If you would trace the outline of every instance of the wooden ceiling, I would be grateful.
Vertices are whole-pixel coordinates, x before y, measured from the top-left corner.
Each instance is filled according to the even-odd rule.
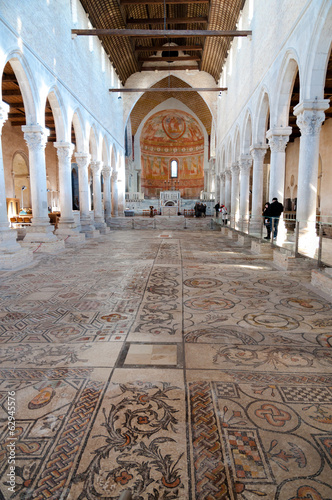
[[[97,29],[114,29],[149,30],[149,35],[133,37],[99,36],[101,41],[123,84],[134,73],[147,70],[144,64],[147,59],[161,50],[161,46],[170,41],[174,42],[184,52],[184,56],[170,63],[169,68],[172,72],[181,69],[186,69],[186,61],[195,62],[194,66],[190,65],[189,68],[208,72],[218,81],[231,41],[229,37],[215,37],[187,36],[186,30],[235,30],[240,12],[246,0],[164,0],[133,0],[80,0],[86,12],[93,27]],[[164,36],[155,37],[152,30],[179,30],[183,31],[183,36],[176,38],[168,38]],[[158,64],[148,69],[149,72],[158,69]],[[167,62],[171,59],[166,56],[162,60]]]

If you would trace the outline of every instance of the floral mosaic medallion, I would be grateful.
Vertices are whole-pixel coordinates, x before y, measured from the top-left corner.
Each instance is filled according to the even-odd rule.
[[[131,491],[135,500],[188,498],[188,483],[185,438],[185,429],[183,425],[183,394],[179,387],[166,383],[154,383],[137,382],[116,385],[112,385],[102,405],[102,410],[89,445],[89,451],[83,457],[84,466],[81,464],[73,480],[74,485],[71,491],[73,497],[82,499],[103,498],[117,500],[124,489]]]

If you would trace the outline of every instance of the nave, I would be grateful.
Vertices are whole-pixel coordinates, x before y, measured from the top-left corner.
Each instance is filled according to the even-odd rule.
[[[332,425],[332,398],[331,303],[310,287],[310,271],[279,271],[269,258],[250,254],[250,250],[217,232],[143,231],[116,231],[85,243],[78,250],[68,248],[56,257],[37,253],[34,266],[22,271],[0,273],[1,406],[1,499],[118,499],[123,490],[130,490],[134,500],[209,499],[255,500],[259,498],[286,500],[331,499]],[[16,406],[15,418],[16,492],[10,493],[8,482],[7,445],[11,443],[4,409],[9,392],[14,395]]]

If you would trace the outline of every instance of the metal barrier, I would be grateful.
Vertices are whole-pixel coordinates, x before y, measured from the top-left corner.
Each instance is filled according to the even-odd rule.
[[[296,257],[300,256],[313,259],[317,261],[317,267],[325,266],[332,267],[332,216],[319,217],[316,221],[299,220],[290,216],[294,214],[287,213],[285,219],[281,216],[278,229],[278,234],[284,231],[287,236],[285,240],[277,238],[273,240],[273,227],[271,227],[271,238],[270,242],[272,246],[284,248],[293,252]],[[267,217],[261,216],[259,220],[250,216],[248,222],[247,219],[239,220],[231,214],[229,214],[232,229],[256,238],[266,240],[263,235],[265,225],[263,220]],[[255,222],[252,227],[250,222]]]

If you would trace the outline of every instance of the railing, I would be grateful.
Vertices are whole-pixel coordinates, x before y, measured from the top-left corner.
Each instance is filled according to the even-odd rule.
[[[141,201],[144,200],[144,193],[140,192],[129,192],[125,193],[125,200],[131,202]]]
[[[236,230],[248,235],[265,241],[273,246],[283,248],[292,252],[296,256],[308,257],[317,260],[317,267],[328,266],[332,266],[332,216],[328,216],[320,217],[321,220],[312,221],[295,219],[289,211],[279,219],[277,231],[277,238],[273,238],[274,225],[277,218],[260,216],[259,218],[250,216],[250,217],[240,219],[236,218],[231,214],[228,215],[228,227]],[[269,239],[267,239],[267,225],[263,223],[265,219],[270,219],[271,230]],[[223,221],[219,218],[215,221],[222,225]]]

